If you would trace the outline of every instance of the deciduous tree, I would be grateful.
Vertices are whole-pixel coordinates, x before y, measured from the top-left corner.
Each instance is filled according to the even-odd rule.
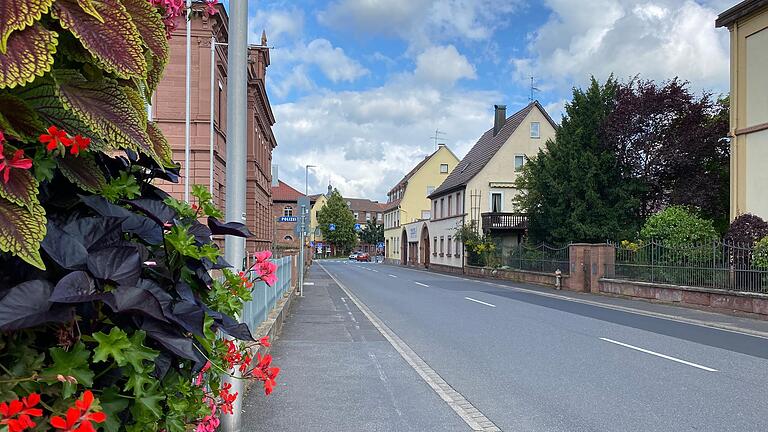
[[[357,237],[354,227],[356,222],[354,216],[346,202],[337,190],[334,189],[324,206],[317,213],[318,223],[325,240],[335,246],[337,250],[348,250],[356,243]],[[330,229],[333,224],[334,230]]]

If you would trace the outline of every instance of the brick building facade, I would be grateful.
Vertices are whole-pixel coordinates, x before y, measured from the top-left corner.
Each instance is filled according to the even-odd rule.
[[[277,219],[283,217],[285,218],[300,217],[300,209],[298,206],[298,199],[305,195],[282,181],[279,181],[277,186],[272,186],[272,196],[273,200],[272,213],[274,224],[274,244],[278,247],[299,249],[299,236],[295,234],[296,222],[292,221],[281,222]],[[315,200],[310,196],[310,205],[314,204]],[[307,216],[307,223],[309,223],[309,213]]]
[[[246,224],[256,236],[247,240],[247,251],[270,248],[272,237],[271,163],[273,151],[277,143],[271,128],[275,121],[265,89],[266,70],[271,60],[264,33],[260,46],[248,47],[248,115]],[[219,43],[226,43],[228,38],[228,17],[225,9],[219,5],[217,14],[212,16],[195,12],[192,18],[190,123],[190,159],[188,168],[183,166],[179,184],[163,183],[161,187],[178,198],[183,198],[185,167],[189,170],[190,184],[209,185],[210,149],[211,36]],[[185,97],[186,21],[181,19],[170,40],[170,58],[165,73],[152,99],[151,116],[165,134],[173,151],[173,159],[184,164],[185,134]],[[227,64],[227,46],[218,44],[215,51],[216,64],[214,82],[214,171],[213,188],[214,202],[224,210],[226,191],[226,152]]]

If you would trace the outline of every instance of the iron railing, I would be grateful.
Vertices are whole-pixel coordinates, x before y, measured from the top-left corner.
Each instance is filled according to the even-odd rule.
[[[746,244],[717,241],[709,243],[693,245],[672,245],[654,241],[650,241],[639,244],[616,244],[615,265],[613,271],[606,269],[606,277],[639,281],[735,291],[767,293],[768,289],[768,267],[757,266],[753,259],[753,246]]]
[[[543,243],[536,245],[525,243],[521,243],[511,248],[504,248],[502,260],[503,265],[509,268],[523,270],[550,273],[560,270],[562,274],[568,274],[570,266],[569,253],[569,246],[555,247]]]
[[[266,283],[259,281],[254,281],[254,286],[252,292],[253,299],[244,304],[243,313],[241,317],[241,322],[248,324],[250,331],[254,332],[262,322],[266,320],[269,314],[277,302],[292,286],[292,256],[287,256],[271,260],[277,265],[276,275],[278,279],[276,283],[270,287]]]
[[[492,212],[490,213],[482,213],[482,226],[484,231],[487,232],[491,230],[525,230],[527,227],[527,215],[518,213],[510,213]]]

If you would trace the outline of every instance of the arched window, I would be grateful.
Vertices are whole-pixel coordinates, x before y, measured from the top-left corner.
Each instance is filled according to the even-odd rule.
[[[293,237],[289,235],[286,235],[284,238],[285,241],[293,241]]]
[[[288,216],[293,216],[293,208],[290,206],[286,206],[284,207],[283,216],[284,216],[290,217]]]

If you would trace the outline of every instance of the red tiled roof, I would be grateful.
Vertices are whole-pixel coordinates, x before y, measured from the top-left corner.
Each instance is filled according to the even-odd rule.
[[[303,194],[287,184],[282,181],[278,181],[278,186],[271,187],[272,193],[273,202],[296,202],[298,198],[304,196]]]

